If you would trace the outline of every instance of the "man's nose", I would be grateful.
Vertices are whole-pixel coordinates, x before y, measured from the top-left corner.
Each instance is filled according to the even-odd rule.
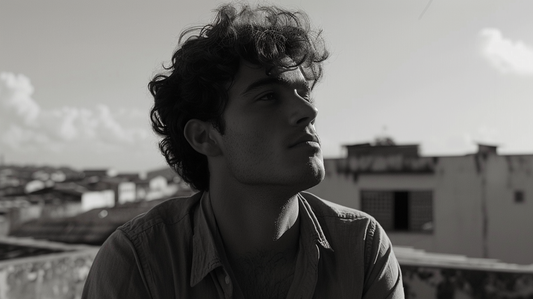
[[[307,99],[303,97],[298,93],[296,89],[292,93],[290,102],[291,110],[290,121],[291,125],[299,125],[306,126],[310,123],[314,122],[316,118],[318,113],[318,109]]]

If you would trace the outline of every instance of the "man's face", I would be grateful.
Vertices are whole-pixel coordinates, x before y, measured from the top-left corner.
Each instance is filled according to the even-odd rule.
[[[264,68],[243,62],[229,90],[229,100],[223,115],[225,126],[224,135],[219,136],[225,167],[229,176],[233,176],[239,183],[249,185],[284,186],[300,191],[318,184],[324,177],[323,157],[314,124],[318,112],[311,100],[309,86],[300,70],[273,69],[268,75]]]

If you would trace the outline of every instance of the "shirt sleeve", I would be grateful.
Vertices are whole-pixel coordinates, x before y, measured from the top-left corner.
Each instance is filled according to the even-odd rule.
[[[399,264],[393,251],[392,245],[388,237],[382,227],[374,220],[372,220],[367,234],[366,247],[366,268],[365,283],[363,299],[401,299],[405,298],[403,286],[401,270]]]
[[[104,298],[115,299],[130,298],[128,299],[152,298],[149,291],[135,248],[131,242],[122,231],[117,230],[105,241],[95,258],[87,278],[82,294],[82,299],[89,299]]]

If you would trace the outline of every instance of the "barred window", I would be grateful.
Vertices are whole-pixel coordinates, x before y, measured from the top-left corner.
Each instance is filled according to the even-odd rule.
[[[433,232],[433,196],[432,191],[406,191],[400,190],[389,191],[365,190],[361,192],[362,210],[373,216],[385,230],[390,231]]]

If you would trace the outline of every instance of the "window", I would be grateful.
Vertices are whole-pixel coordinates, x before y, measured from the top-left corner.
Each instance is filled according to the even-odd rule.
[[[523,203],[525,200],[524,192],[521,190],[515,190],[514,195],[514,199],[515,203]]]
[[[373,216],[385,230],[390,231],[425,232],[433,232],[433,200],[432,191],[407,191],[403,190],[387,191],[374,191],[366,190],[361,192],[362,210]]]

